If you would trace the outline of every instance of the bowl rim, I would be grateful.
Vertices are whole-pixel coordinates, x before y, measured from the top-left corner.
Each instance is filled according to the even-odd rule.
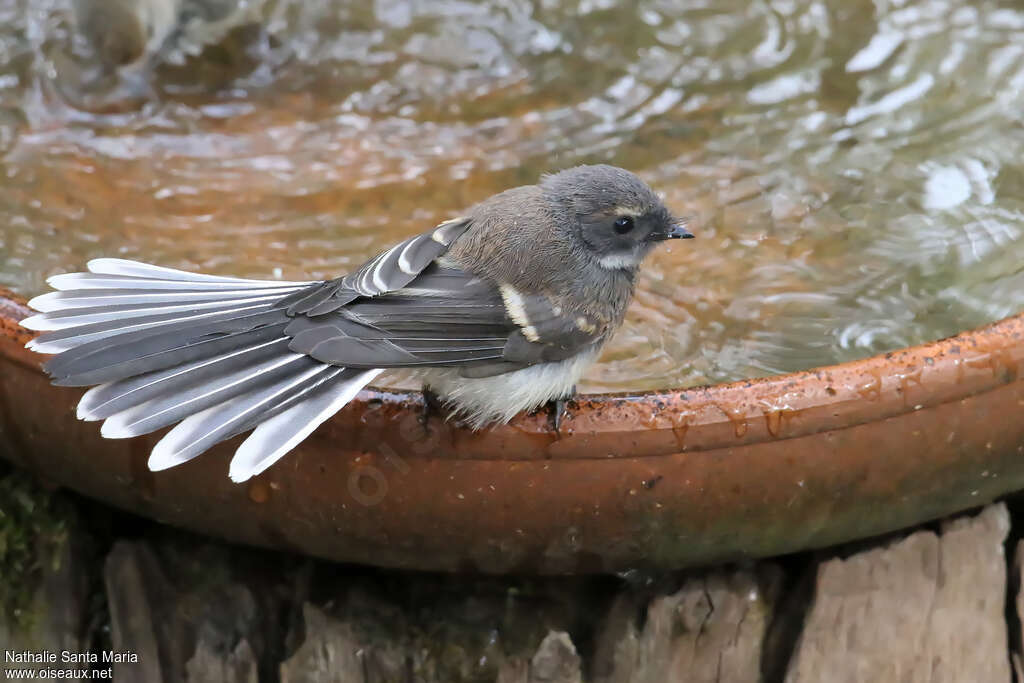
[[[476,459],[496,459],[646,457],[705,450],[805,436],[887,418],[972,396],[1017,380],[1024,357],[1024,312],[940,339],[855,360],[788,373],[710,385],[647,391],[581,394],[568,401],[568,410],[557,433],[545,410],[515,417],[510,424],[489,428],[468,439],[451,436],[458,432],[469,432],[441,419],[438,427],[450,437],[439,441],[442,451]],[[384,433],[398,416],[422,415],[424,405],[421,392],[369,386],[342,411],[350,417],[339,422],[350,425],[357,416],[370,432]],[[6,320],[5,334],[22,345],[37,334],[16,324],[30,312],[21,296],[0,287],[0,319]],[[42,356],[24,349],[12,359],[38,367]],[[594,449],[597,440],[618,444],[621,448]],[[644,433],[644,439],[629,438]]]
[[[666,570],[794,552],[885,533],[982,504],[1024,486],[1024,422],[1015,416],[1024,403],[1024,313],[940,340],[855,361],[790,374],[692,389],[585,395],[572,402],[561,433],[553,432],[547,414],[519,415],[509,424],[475,433],[434,416],[422,423],[423,398],[418,392],[366,390],[281,461],[243,486],[227,478],[232,442],[218,443],[204,456],[157,474],[145,465],[158,433],[114,441],[102,438],[96,425],[78,422],[73,411],[80,389],[51,386],[39,366],[43,357],[23,347],[34,334],[14,322],[29,310],[0,292],[0,361],[13,365],[0,375],[0,427],[11,427],[9,443],[0,441],[2,456],[78,492],[147,517],[226,539],[343,561],[412,569],[555,574],[608,572],[636,568]],[[381,497],[368,503],[357,485],[370,472],[381,485]]]

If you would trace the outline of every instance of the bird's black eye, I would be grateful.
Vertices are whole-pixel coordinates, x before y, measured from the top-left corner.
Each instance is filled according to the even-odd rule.
[[[633,230],[634,226],[634,218],[627,216],[623,216],[615,219],[614,226],[615,232],[619,234],[625,234]]]

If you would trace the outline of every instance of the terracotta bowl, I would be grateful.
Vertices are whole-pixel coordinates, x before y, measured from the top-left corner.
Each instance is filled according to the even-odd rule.
[[[781,376],[709,387],[636,394],[587,395],[571,403],[559,435],[550,430],[546,414],[519,417],[509,425],[474,434],[433,417],[423,425],[421,395],[369,389],[274,467],[247,485],[235,485],[227,478],[228,462],[238,440],[227,442],[188,464],[159,474],[146,470],[147,455],[160,434],[128,440],[103,440],[96,424],[76,421],[73,409],[83,390],[52,387],[38,366],[44,358],[22,348],[31,335],[16,323],[29,312],[13,294],[0,294],[0,455],[76,491],[151,518],[237,542],[290,550],[335,560],[420,569],[556,573],[605,572],[636,568],[676,568],[813,548],[893,530],[984,503],[1024,485],[1024,314],[944,340],[855,362]]]

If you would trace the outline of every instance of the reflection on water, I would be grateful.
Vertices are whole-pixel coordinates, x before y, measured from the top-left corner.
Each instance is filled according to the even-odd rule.
[[[338,275],[401,236],[416,232],[507,186],[534,181],[542,172],[584,162],[606,161],[636,170],[661,191],[676,212],[691,215],[700,239],[663,249],[651,258],[626,326],[615,339],[584,389],[630,389],[713,382],[827,364],[946,335],[1022,310],[1024,294],[1024,11],[1011,2],[780,0],[768,3],[675,3],[651,0],[627,8],[602,0],[538,0],[534,2],[279,0],[259,3],[260,26],[240,26],[203,51],[190,44],[157,66],[152,84],[160,97],[144,105],[83,110],[76,91],[91,69],[84,41],[73,36],[70,8],[57,0],[16,0],[0,7],[0,283],[28,294],[42,291],[46,275],[80,268],[88,257],[119,255],[212,272],[295,279]]]

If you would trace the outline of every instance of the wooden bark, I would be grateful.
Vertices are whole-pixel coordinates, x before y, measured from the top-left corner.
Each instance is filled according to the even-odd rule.
[[[581,666],[581,660],[568,633],[551,631],[542,641],[530,662],[528,682],[533,683],[582,683]]]
[[[197,644],[195,653],[186,665],[186,683],[258,683],[258,668],[255,655],[249,643],[243,638],[231,652],[225,652],[208,632],[204,631]]]
[[[119,541],[107,557],[105,572],[106,590],[111,620],[111,637],[114,650],[136,653],[137,663],[115,664],[114,679],[143,683],[256,683],[259,663],[251,642],[262,640],[263,626],[253,596],[247,588],[231,580],[227,555],[219,552],[207,557],[208,545]]]
[[[297,560],[290,556],[226,547],[175,532],[156,532],[146,540],[118,541],[107,556],[103,575],[114,650],[135,652],[139,663],[115,665],[115,679],[143,683],[253,683],[280,678],[281,683],[456,683],[460,682],[535,683],[775,683],[850,683],[857,681],[912,683],[1008,683],[1012,664],[1019,672],[1024,643],[1017,620],[1007,621],[1006,606],[1024,618],[1020,565],[1024,562],[1024,541],[1017,545],[1009,604],[1004,543],[1010,524],[1004,505],[992,505],[979,514],[946,521],[937,531],[925,530],[848,555],[835,548],[820,565],[809,554],[783,560],[791,575],[788,583],[778,565],[767,562],[618,584],[606,579],[513,579],[386,572]],[[33,601],[34,618],[27,627],[0,613],[0,645],[18,650],[83,652],[100,642],[89,630],[91,610],[88,555],[77,549],[86,538],[74,538],[58,564],[47,564]]]
[[[307,603],[302,610],[306,637],[299,649],[287,660],[280,665],[280,683],[365,683],[363,648],[356,639],[349,624],[330,618],[321,610]]]
[[[957,519],[942,526],[941,534],[922,530],[887,546],[865,551],[844,559],[836,558],[820,564],[815,597],[785,678],[788,683],[852,683],[864,681],[898,681],[902,683],[1008,683],[1010,676],[1005,618],[1006,570],[1003,546],[1010,524],[1005,506],[1000,504],[988,507],[978,516]]]
[[[645,623],[642,629],[637,629],[635,600],[626,595],[620,596],[612,608],[599,641],[594,668],[595,683],[661,683],[665,681],[684,681],[696,683],[755,683],[759,682],[762,646],[771,617],[776,590],[781,574],[773,567],[763,566],[758,574],[751,570],[717,571],[687,580],[677,593],[655,597],[647,606]]]
[[[28,669],[54,668],[54,665],[7,662],[6,651],[61,652],[81,653],[87,650],[85,634],[88,617],[86,606],[90,568],[81,544],[75,539],[70,539],[62,545],[55,562],[49,558],[41,558],[39,562],[43,568],[42,580],[35,588],[25,614],[8,614],[0,612],[0,672]],[[85,668],[77,665],[70,665],[65,668]],[[0,581],[13,580],[0,575]],[[75,677],[66,680],[80,680]]]
[[[1016,620],[1016,640],[1010,643],[1012,655],[1012,663],[1017,683],[1024,683],[1024,539],[1017,542],[1013,560],[1013,576],[1011,585],[1015,595],[1014,605]]]
[[[160,660],[160,640],[157,633],[157,625],[160,615],[155,609],[155,592],[161,589],[164,580],[148,548],[136,543],[118,542],[107,558],[105,573],[108,603],[111,617],[111,637],[114,650],[134,652],[138,657],[138,662],[114,664],[114,675],[116,680],[131,680],[140,683],[162,683],[173,679],[165,679]]]

